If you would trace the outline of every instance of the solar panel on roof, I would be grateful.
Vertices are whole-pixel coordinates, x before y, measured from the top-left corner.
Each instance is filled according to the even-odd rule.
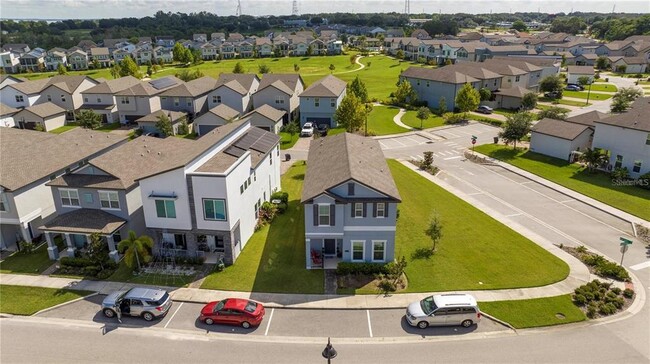
[[[265,133],[249,148],[260,152],[265,153],[269,152],[274,146],[277,142],[277,136],[273,134],[269,133]]]
[[[150,81],[150,83],[154,88],[158,90],[163,89],[176,84],[176,80],[166,77],[164,78],[158,79]]]
[[[242,156],[246,151],[245,149],[242,149],[235,146],[231,146],[224,151],[225,153],[233,156],[238,158]]]

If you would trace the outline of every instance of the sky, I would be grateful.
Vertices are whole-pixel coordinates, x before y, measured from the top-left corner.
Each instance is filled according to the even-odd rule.
[[[76,0],[0,0],[0,18],[9,19],[82,19],[140,17],[150,16],[158,11],[187,13],[205,11],[224,16],[234,15],[237,7],[237,0]],[[410,0],[410,13],[458,13],[523,12],[568,13],[573,11],[610,13],[615,5],[615,12],[650,13],[650,0],[627,0],[605,1],[577,0],[454,0],[437,1],[425,0]],[[381,12],[404,12],[406,0],[298,0],[298,8],[300,14],[311,13],[346,12],[360,13]],[[240,0],[243,14],[257,16],[266,15],[291,15],[293,0]]]

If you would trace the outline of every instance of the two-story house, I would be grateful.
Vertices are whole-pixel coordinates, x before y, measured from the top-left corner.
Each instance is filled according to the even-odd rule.
[[[171,63],[173,60],[173,52],[171,48],[167,48],[160,46],[156,46],[153,50],[153,57],[156,62],[157,63],[161,61],[164,63]]]
[[[70,120],[74,119],[74,112],[82,107],[84,102],[82,92],[99,84],[99,82],[87,76],[81,75],[58,75],[49,79],[49,83],[40,91],[40,96],[36,103],[52,102],[65,110],[67,113],[66,117]]]
[[[8,50],[0,51],[0,60],[2,68],[5,73],[17,73],[19,69],[20,62],[19,57],[20,59],[20,53],[14,51]]]
[[[379,143],[375,140],[348,133],[343,133],[312,141],[310,145],[301,202],[304,206],[306,269],[323,268],[335,268],[338,261],[353,262],[368,262],[384,263],[394,261],[397,208],[397,204],[402,200],[394,182]]]
[[[592,144],[594,148],[600,148],[609,152],[609,164],[612,169],[626,167],[631,177],[636,178],[650,171],[650,117],[650,96],[636,100],[628,111],[599,120],[595,120],[595,131]]]
[[[206,112],[208,109],[208,94],[213,91],[217,84],[217,80],[211,77],[205,76],[191,81],[182,83],[161,93],[160,92],[161,104],[161,108],[166,110],[187,112],[191,120],[196,116]]]
[[[226,264],[232,264],[253,234],[261,204],[269,200],[272,193],[280,188],[279,136],[251,126],[249,122],[241,120],[232,122],[211,131],[195,140],[172,138],[163,139],[164,147],[147,147],[147,152],[158,157],[157,162],[146,165],[138,178],[145,216],[145,220],[149,235],[155,239],[155,251],[165,250],[169,254],[193,256],[217,251],[223,255]]]
[[[55,205],[50,188],[45,184],[64,174],[84,166],[88,160],[128,140],[125,136],[77,128],[61,134],[55,134],[9,128],[0,128],[0,196],[0,249],[18,250],[17,242],[22,241],[30,242],[42,236],[38,227],[55,216]],[[48,253],[52,259],[56,259],[57,248],[49,241]],[[68,196],[73,199],[80,197]]]
[[[84,70],[88,69],[89,59],[87,53],[80,49],[76,49],[69,52],[67,56],[69,67],[72,70]]]
[[[4,88],[5,86],[22,82],[27,81],[27,79],[10,75],[0,75],[0,89]]]
[[[208,108],[212,109],[217,106],[223,104],[228,106],[233,109],[238,111],[240,115],[252,110],[253,106],[252,96],[258,89],[260,81],[256,74],[232,74],[222,73],[219,77],[216,85],[212,91],[208,94]]]
[[[179,85],[184,82],[173,76],[168,76],[163,78],[147,81],[141,81],[130,87],[122,90],[115,93],[119,119],[121,123],[133,122],[138,119],[161,109],[161,101],[159,95],[163,92]]]
[[[316,125],[327,124],[328,127],[332,128],[338,125],[334,117],[335,112],[346,94],[347,84],[346,82],[332,75],[329,75],[315,82],[299,95],[300,101],[300,123],[301,127],[307,122],[315,123]]]
[[[45,51],[39,48],[37,48],[29,52],[22,54],[19,59],[20,64],[20,68],[24,71],[38,72],[42,72],[45,68]]]
[[[106,68],[111,66],[112,59],[110,55],[109,48],[105,47],[96,47],[90,49],[90,56],[91,62],[97,61],[100,68]]]
[[[67,61],[66,50],[62,48],[55,48],[48,50],[45,56],[45,63],[46,69],[50,71],[54,71],[58,69],[59,64],[64,65],[62,66],[67,67]]]
[[[265,74],[260,83],[257,91],[253,95],[253,104],[256,109],[262,105],[267,104],[277,109],[285,110],[286,112],[284,123],[297,119],[299,115],[299,96],[304,90],[305,85],[300,75],[296,74]]]
[[[255,41],[256,50],[259,57],[269,57],[273,55],[273,45],[272,40],[266,37],[258,37]]]
[[[80,108],[92,110],[102,116],[102,123],[111,123],[119,121],[116,93],[138,84],[141,81],[132,76],[126,76],[116,79],[108,80],[81,92],[83,100],[83,104]]]

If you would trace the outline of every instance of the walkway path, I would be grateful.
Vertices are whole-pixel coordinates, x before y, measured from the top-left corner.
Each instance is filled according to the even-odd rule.
[[[501,121],[505,121],[508,119],[504,115],[496,113],[488,114],[488,115],[480,113],[474,111],[470,111],[469,113],[476,116],[484,117]]]
[[[403,128],[410,130],[414,130],[414,128],[402,123],[401,119],[405,114],[407,110],[400,108],[398,114],[395,115],[393,119],[394,123]]]

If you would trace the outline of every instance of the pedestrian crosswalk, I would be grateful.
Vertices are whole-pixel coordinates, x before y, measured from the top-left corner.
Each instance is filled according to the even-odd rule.
[[[433,158],[439,158],[447,160],[450,159],[454,159],[459,157],[463,155],[463,153],[466,148],[454,143],[447,145],[453,149],[448,149],[440,151],[433,152]],[[420,160],[418,161],[424,160],[423,154],[415,154],[409,156],[413,160]]]

